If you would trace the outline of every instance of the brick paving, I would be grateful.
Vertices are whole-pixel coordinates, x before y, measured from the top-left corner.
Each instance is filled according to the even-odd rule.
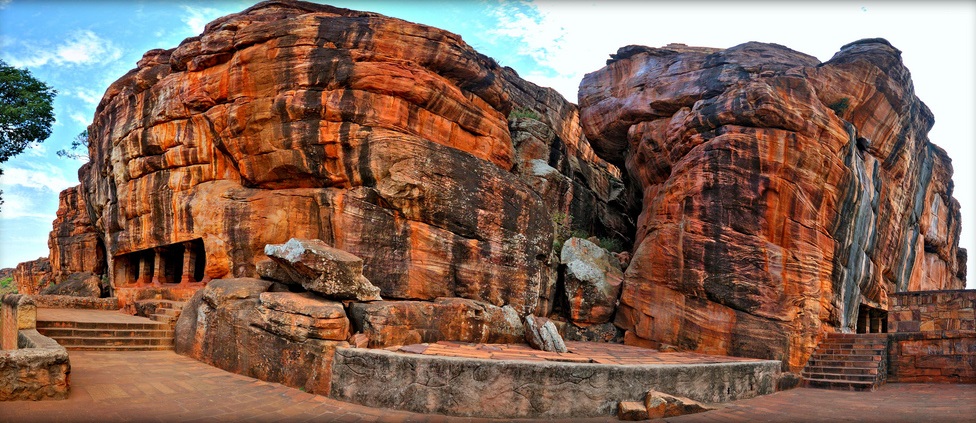
[[[493,420],[426,415],[374,408],[341,402],[303,392],[299,390],[230,373],[168,351],[138,352],[106,352],[72,351],[71,393],[66,401],[24,401],[0,402],[0,422],[104,422],[239,421],[262,422],[278,421],[403,422],[486,422]],[[825,422],[846,421],[869,422],[953,422],[976,421],[976,385],[888,384],[873,392],[856,392],[809,389],[796,389],[727,404],[716,410],[700,414],[664,419],[658,422]],[[609,417],[583,420],[593,422],[610,422],[616,419]]]
[[[502,360],[551,361],[624,365],[683,364],[709,364],[733,362],[756,361],[755,359],[709,355],[686,352],[665,352],[633,346],[591,342],[566,342],[568,353],[559,353],[536,350],[525,344],[480,344],[446,341],[440,341],[435,343],[417,344],[394,348],[395,351],[428,355]]]

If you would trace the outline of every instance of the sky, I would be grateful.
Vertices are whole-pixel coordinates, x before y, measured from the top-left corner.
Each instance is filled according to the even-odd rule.
[[[929,139],[946,150],[953,161],[956,197],[962,206],[962,246],[969,250],[968,270],[976,274],[976,89],[976,2],[855,2],[638,2],[402,1],[347,1],[329,2],[337,6],[369,11],[442,28],[461,35],[468,44],[539,85],[553,87],[574,103],[582,75],[602,68],[608,56],[622,46],[636,44],[657,47],[671,43],[724,48],[750,41],[773,42],[827,60],[847,42],[865,38],[884,37],[902,52],[903,61],[912,73],[917,96],[928,105],[937,118]],[[58,192],[78,183],[77,170],[83,161],[56,157],[92,121],[96,105],[109,85],[133,67],[147,49],[176,47],[184,38],[200,34],[205,24],[218,17],[248,8],[254,1],[46,1],[0,0],[0,58],[13,66],[24,68],[59,91],[54,103],[56,121],[50,139],[3,164],[4,175],[0,177],[5,203],[0,210],[0,268],[48,255],[47,239],[58,205]],[[968,288],[976,288],[976,275],[969,278]]]

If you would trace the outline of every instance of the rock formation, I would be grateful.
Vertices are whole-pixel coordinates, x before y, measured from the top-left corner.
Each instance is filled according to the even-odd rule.
[[[596,157],[582,133],[577,108],[550,89],[537,87],[475,51],[452,33],[375,14],[295,1],[269,1],[211,22],[200,36],[187,39],[175,49],[148,51],[136,68],[108,87],[89,129],[91,161],[80,170],[80,191],[105,248],[113,285],[120,289],[154,277],[164,283],[180,279],[179,261],[187,263],[184,278],[196,281],[232,277],[254,277],[265,245],[282,243],[292,237],[317,239],[362,258],[365,276],[376,284],[383,298],[409,300],[460,297],[517,309],[520,314],[545,313],[556,278],[551,259],[552,212],[573,214],[573,225],[591,233],[628,240],[634,227],[625,210],[634,205],[615,168]],[[79,243],[59,236],[55,242],[62,257],[74,254]],[[200,270],[194,274],[192,260],[180,255],[200,245],[195,259]],[[523,118],[508,120],[513,109],[525,113]]]
[[[37,294],[52,283],[51,272],[51,264],[49,258],[42,257],[35,260],[19,263],[13,273],[13,279],[19,294]]]
[[[279,277],[281,282],[299,285],[304,289],[331,298],[341,300],[353,299],[359,301],[370,301],[381,300],[378,289],[363,276],[363,260],[347,252],[330,247],[320,240],[304,240],[293,238],[284,244],[265,246],[265,252],[277,266],[263,276]]]
[[[915,95],[899,52],[883,40],[864,40],[845,46],[828,63],[774,44],[749,43],[724,50],[673,45],[662,48],[630,46],[618,50],[606,67],[583,78],[578,108],[551,90],[528,83],[446,31],[375,14],[295,1],[268,1],[209,23],[204,32],[173,49],[148,51],[134,69],[108,87],[89,128],[91,161],[79,171],[81,186],[65,191],[51,242],[54,275],[106,272],[122,303],[179,289],[180,300],[194,295],[177,324],[177,350],[220,367],[327,393],[331,351],[348,343],[376,347],[428,341],[519,342],[525,315],[552,317],[570,339],[619,340],[632,344],[782,360],[787,369],[797,371],[825,331],[853,330],[861,306],[885,310],[889,292],[963,287],[965,251],[958,248],[960,209],[954,198],[949,157],[925,138],[933,116]],[[362,273],[384,300],[340,305],[304,290],[316,290],[265,256],[265,248],[295,238],[314,240],[362,259]],[[604,277],[591,278],[558,253],[566,231],[613,239],[626,251],[591,255]],[[316,373],[303,375],[283,366],[314,368]],[[258,280],[257,276],[299,283],[287,285]],[[242,355],[219,349],[234,344]]]
[[[889,293],[908,290],[963,288],[965,251],[958,248],[960,207],[952,196],[951,165],[946,153],[925,137],[933,122],[932,114],[914,94],[908,70],[902,64],[899,51],[882,39],[848,43],[828,63],[775,44],[748,43],[723,50],[670,45],[663,48],[632,46],[621,48],[603,69],[584,76],[580,92],[581,117],[585,133],[600,156],[625,169],[644,194],[631,263],[627,269],[616,322],[635,341],[650,340],[704,352],[784,360],[785,366],[794,371],[801,368],[823,331],[854,329],[860,304],[886,310]]]

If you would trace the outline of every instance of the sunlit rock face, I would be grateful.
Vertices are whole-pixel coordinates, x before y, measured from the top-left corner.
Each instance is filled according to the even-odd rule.
[[[548,311],[548,297],[556,280],[551,257],[554,211],[573,215],[573,226],[628,241],[634,224],[623,211],[634,204],[613,166],[596,157],[582,133],[577,108],[550,89],[537,87],[479,53],[449,32],[371,13],[300,2],[273,1],[212,21],[201,36],[189,38],[175,49],[148,51],[136,68],[108,87],[90,128],[92,161],[81,170],[82,191],[105,246],[113,284],[120,288],[145,278],[148,259],[165,260],[179,279],[179,261],[190,263],[182,275],[193,280],[256,276],[265,244],[280,244],[293,237],[319,240],[364,259],[364,275],[379,288],[384,299],[429,300],[440,297],[459,297],[517,308],[520,314]],[[508,121],[513,109],[528,110],[532,117]],[[198,248],[196,263],[180,254]]]
[[[933,123],[932,113],[914,94],[909,72],[902,64],[899,51],[881,39],[846,44],[828,63],[775,44],[749,43],[723,50],[671,45],[661,48],[630,46],[620,49],[605,67],[584,77],[579,98],[584,132],[599,155],[622,168],[643,193],[643,206],[638,220],[632,261],[627,270],[615,322],[635,339],[653,340],[705,352],[779,359],[792,371],[801,368],[824,330],[854,330],[859,304],[886,309],[889,293],[909,290],[956,289],[965,287],[965,250],[958,248],[960,225],[959,203],[952,197],[951,164],[944,150],[930,143],[926,135]]]

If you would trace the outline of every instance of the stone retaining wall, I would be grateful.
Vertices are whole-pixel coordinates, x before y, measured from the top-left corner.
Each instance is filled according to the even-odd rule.
[[[371,406],[426,413],[493,418],[578,418],[613,415],[620,401],[643,401],[644,395],[652,389],[709,403],[717,403],[749,398],[774,392],[776,375],[780,372],[781,362],[765,360],[732,363],[672,365],[613,365],[471,359],[397,353],[373,349],[337,348],[333,362],[331,398]]]
[[[889,334],[889,382],[961,383],[976,383],[976,290],[953,290],[901,293],[892,295],[889,311],[889,327],[894,333]]]
[[[3,297],[0,316],[0,326],[3,344],[0,350],[0,401],[17,400],[66,399],[69,391],[68,378],[70,367],[67,351],[55,341],[36,332],[36,308],[30,296],[10,294]]]

